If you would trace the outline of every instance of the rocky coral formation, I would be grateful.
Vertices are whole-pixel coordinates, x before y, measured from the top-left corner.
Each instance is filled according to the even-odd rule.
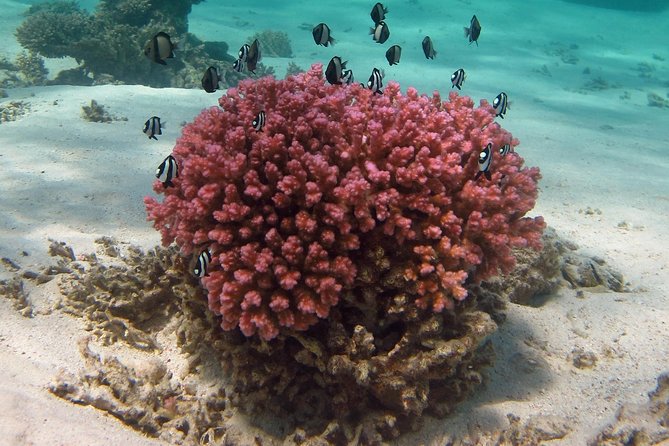
[[[16,38],[22,46],[32,52],[48,58],[73,57],[79,62],[78,73],[68,73],[68,79],[82,84],[95,83],[138,83],[159,87],[199,87],[202,73],[209,65],[218,64],[223,74],[223,85],[230,86],[245,76],[232,70],[233,56],[222,54],[219,48],[216,54],[208,54],[206,44],[189,33],[187,17],[193,5],[198,4],[202,0],[182,0],[166,2],[151,2],[144,0],[106,1],[102,0],[92,14],[81,9],[75,1],[58,1],[41,3],[30,7],[26,14],[26,18],[16,31]],[[143,54],[144,46],[158,31],[166,31],[178,44],[180,55],[165,67],[153,65]]]
[[[82,106],[82,110],[81,115],[82,119],[91,122],[108,123],[116,120],[127,121],[127,118],[123,117],[119,117],[111,115],[103,105],[94,100],[91,100],[90,105],[86,105]]]
[[[38,85],[44,85],[47,80],[48,71],[45,66],[43,58],[34,53],[21,52],[16,56],[15,64],[23,81],[25,86]]]
[[[4,122],[14,121],[18,119],[30,110],[30,103],[22,101],[11,101],[0,104],[0,125]]]
[[[265,30],[255,34],[246,41],[250,44],[257,39],[262,44],[261,48],[263,56],[274,57],[283,57],[288,58],[293,57],[290,41],[287,33],[280,31]]]
[[[561,286],[567,286],[571,288],[600,288],[617,292],[623,292],[628,290],[628,286],[621,273],[607,264],[605,260],[598,257],[592,257],[578,252],[578,246],[572,242],[559,237],[553,228],[549,228],[543,233],[542,241],[544,248],[539,251],[532,249],[520,248],[513,250],[518,261],[518,266],[510,273],[486,280],[485,288],[501,295],[512,302],[527,305],[533,303],[533,299],[553,293]]]
[[[536,202],[539,169],[525,167],[518,152],[496,157],[492,179],[477,180],[479,153],[489,143],[495,152],[506,143],[516,145],[518,141],[494,122],[495,112],[485,100],[477,109],[470,98],[451,93],[446,102],[438,95],[420,96],[414,88],[402,94],[397,83],[390,83],[381,96],[360,85],[326,85],[321,66],[316,64],[307,72],[278,81],[270,78],[243,82],[218,100],[220,107],[205,110],[185,128],[172,153],[181,168],[172,188],[166,188],[157,180],[153,189],[166,197],[159,203],[153,196],[145,199],[149,217],[167,245],[175,241],[184,255],[197,255],[206,248],[213,259],[202,282],[208,290],[210,308],[222,317],[223,330],[239,328],[247,337],[257,333],[265,340],[273,339],[283,330],[304,330],[326,318],[348,292],[361,299],[353,290],[371,274],[365,255],[378,249],[394,254],[386,256],[392,294],[380,289],[372,300],[392,300],[399,291],[416,307],[436,312],[451,310],[468,295],[465,286],[514,268],[513,246],[538,247],[544,219],[524,217]],[[268,119],[264,131],[255,131],[250,124],[258,113],[260,103]]]

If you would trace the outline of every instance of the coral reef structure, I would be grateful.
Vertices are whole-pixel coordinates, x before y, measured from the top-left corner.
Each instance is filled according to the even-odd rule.
[[[218,64],[224,72],[223,84],[227,86],[235,83],[243,76],[231,69],[234,57],[222,53],[220,44],[216,46],[215,54],[209,54],[204,42],[189,33],[187,17],[193,6],[203,0],[181,0],[166,2],[152,2],[145,0],[127,0],[117,1],[101,0],[93,13],[82,10],[75,1],[61,1],[47,2],[31,6],[26,13],[26,18],[16,31],[16,38],[23,47],[33,53],[49,58],[73,57],[81,65],[73,72],[63,77],[70,82],[75,81],[80,84],[99,83],[138,83],[159,87],[199,87],[203,69],[210,65]],[[180,55],[166,67],[156,67],[146,59],[143,53],[144,45],[159,31],[168,32],[177,43]]]
[[[494,122],[494,109],[484,100],[477,109],[470,98],[451,94],[446,102],[437,94],[422,97],[411,87],[404,96],[396,83],[391,82],[380,96],[359,85],[326,85],[319,64],[307,72],[279,81],[270,78],[242,82],[219,100],[220,106],[205,110],[185,129],[173,152],[181,168],[173,188],[165,189],[156,181],[154,191],[166,194],[162,203],[149,196],[145,200],[149,217],[160,232],[165,246],[175,241],[186,256],[208,249],[214,258],[202,282],[208,291],[210,309],[221,315],[224,330],[239,328],[248,337],[258,332],[264,340],[275,338],[282,328],[304,330],[326,317],[349,291],[353,302],[369,300],[355,291],[356,286],[371,283],[383,272],[389,281],[370,300],[390,301],[399,293],[416,307],[437,312],[451,310],[467,296],[465,281],[476,282],[514,268],[513,247],[540,246],[543,219],[523,217],[535,204],[539,170],[525,167],[519,153],[493,156],[492,179],[476,178],[480,151],[490,143],[496,151],[506,143],[515,147],[519,142]],[[261,110],[266,112],[267,122],[263,131],[255,131],[250,123]],[[387,264],[373,263],[380,258],[387,259]]]
[[[250,44],[256,39],[260,41],[262,46],[261,48],[263,56],[274,57],[283,57],[288,58],[293,57],[290,41],[287,33],[280,31],[265,30],[259,33],[256,33],[251,37],[247,39],[247,43]]]

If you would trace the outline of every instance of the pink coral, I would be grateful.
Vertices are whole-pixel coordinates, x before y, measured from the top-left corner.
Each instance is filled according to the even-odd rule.
[[[484,99],[477,109],[471,99],[452,92],[444,102],[436,91],[430,98],[410,87],[403,96],[397,83],[390,82],[381,96],[358,85],[329,85],[323,80],[322,67],[316,64],[307,72],[281,80],[270,78],[243,81],[218,100],[220,107],[205,109],[183,132],[172,153],[181,167],[172,187],[166,189],[156,180],[153,190],[166,196],[161,204],[150,196],[145,199],[148,214],[166,246],[175,241],[187,256],[207,247],[213,255],[208,277],[201,279],[208,292],[210,308],[222,316],[222,327],[227,330],[239,327],[247,337],[257,333],[264,339],[273,339],[283,326],[302,331],[328,315],[345,290],[354,287],[362,247],[378,244],[396,247],[407,283],[413,284],[416,305],[436,311],[452,308],[455,302],[466,298],[465,280],[479,281],[514,267],[513,247],[540,246],[543,219],[523,217],[536,203],[538,168],[523,168],[523,158],[514,152],[502,157],[497,150],[506,143],[515,147],[519,142],[494,122],[495,111]],[[490,142],[494,148],[490,180],[477,176],[479,152]],[[266,127],[257,133],[250,124],[259,111],[266,111]]]

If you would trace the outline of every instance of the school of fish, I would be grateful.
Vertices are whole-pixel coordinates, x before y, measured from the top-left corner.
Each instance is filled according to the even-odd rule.
[[[177,47],[166,32],[160,31],[145,44],[144,54],[151,62],[161,65],[167,65],[167,60],[175,57],[174,51]],[[254,74],[261,57],[260,42],[256,39],[250,44],[243,44],[231,69],[238,72],[248,71]],[[389,9],[378,1],[371,9],[370,16],[373,22],[369,32],[374,42],[383,44],[390,38],[390,29],[385,19]],[[497,149],[493,148],[492,143],[488,143],[479,153],[478,162],[478,171],[475,176],[475,181],[482,177],[491,180],[491,170],[495,151],[502,157],[514,152],[508,143]],[[342,60],[340,56],[333,56],[325,69],[326,80],[332,85],[351,84],[354,80],[352,69],[347,69],[347,62]],[[160,180],[165,188],[174,186],[172,180],[178,176],[179,167],[177,161],[172,155],[168,155],[157,168],[155,176]],[[312,35],[316,45],[327,47],[335,45],[331,29],[327,24],[321,22],[313,28]],[[205,71],[201,81],[203,90],[208,93],[216,92],[222,77],[217,67],[209,66]],[[211,259],[211,253],[205,247],[194,259],[193,274],[199,278],[207,276],[207,269]],[[158,116],[153,116],[145,122],[143,132],[151,139],[157,140],[156,135],[161,135],[165,125]],[[382,94],[384,71],[375,67],[366,84],[360,84],[376,94]],[[477,16],[473,15],[468,26],[464,28],[464,35],[470,43],[478,43],[482,28]],[[503,119],[509,107],[508,95],[501,91],[493,100],[492,105],[497,117]],[[387,49],[385,56],[390,66],[401,63],[402,47],[395,43]],[[437,55],[431,36],[425,36],[421,43],[422,50],[426,59],[433,60]],[[253,121],[248,125],[257,132],[263,131],[267,118],[265,110],[259,110]],[[466,71],[460,67],[451,76],[452,88],[461,89],[466,78]]]

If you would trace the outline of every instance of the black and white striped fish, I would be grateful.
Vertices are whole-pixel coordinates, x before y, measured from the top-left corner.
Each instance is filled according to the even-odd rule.
[[[162,181],[164,187],[174,186],[171,180],[178,176],[178,165],[175,158],[171,155],[168,155],[159,166],[156,171],[156,178]]]
[[[145,123],[143,131],[150,139],[158,140],[155,135],[162,135],[162,130],[165,126],[165,123],[161,123],[160,117],[155,116],[150,117]]]
[[[208,93],[212,93],[216,91],[221,77],[216,67],[210,66],[205,72],[201,80],[203,89]]]
[[[382,79],[383,81],[384,74],[380,69],[374,68],[370,76],[367,84],[367,88],[368,88],[374,93],[382,94],[383,93],[381,89],[383,86]]]
[[[377,2],[373,7],[371,11],[370,15],[375,24],[377,24],[385,19],[385,14],[388,13],[388,8],[383,6],[383,4],[379,2]]]
[[[266,122],[266,115],[264,111],[260,111],[256,116],[252,122],[252,127],[258,132],[262,131]]]
[[[196,277],[201,278],[209,275],[207,271],[209,265],[211,261],[211,254],[207,248],[200,253],[198,257],[194,268],[193,273]]]
[[[389,29],[387,25],[384,21],[381,21],[376,24],[376,26],[370,29],[370,34],[373,35],[373,40],[382,45],[389,37],[390,33]]]
[[[501,92],[501,93],[497,95],[492,104],[495,111],[497,117],[504,119],[504,114],[506,114],[508,106],[508,97],[505,92]]]
[[[478,47],[478,39],[480,35],[481,30],[481,26],[475,14],[470,21],[470,27],[465,27],[464,30],[465,37],[468,37],[469,43],[476,42]]]
[[[354,78],[352,70],[348,69],[343,71],[341,77],[340,82],[344,84],[351,84],[354,82]]]
[[[422,46],[424,54],[427,59],[434,59],[437,53],[434,49],[432,39],[428,36],[427,36],[423,39],[422,44]]]
[[[386,54],[386,58],[391,66],[395,64],[398,64],[400,60],[402,51],[401,47],[398,45],[393,45],[387,50]]]
[[[499,152],[501,156],[504,156],[508,154],[508,153],[512,153],[512,149],[510,144],[508,143],[507,143],[500,147]]]
[[[177,47],[172,43],[169,35],[164,32],[159,32],[145,45],[144,52],[145,56],[155,63],[166,65],[165,59],[170,58],[174,58],[174,54],[173,50]]]
[[[347,62],[342,62],[340,56],[334,56],[330,61],[325,71],[326,80],[332,85],[341,84],[345,68]]]
[[[246,62],[250,49],[250,45],[246,44],[243,44],[238,53],[238,59],[242,61],[242,62]]]
[[[237,72],[241,72],[245,69],[246,65],[244,61],[241,59],[237,59],[233,64],[233,70]]]
[[[331,35],[331,31],[328,25],[324,23],[320,23],[315,27],[313,28],[312,33],[314,40],[317,45],[321,45],[326,47],[329,45],[334,45],[335,41]]]
[[[466,78],[466,74],[464,70],[465,69],[460,68],[453,73],[451,77],[452,87],[457,87],[459,91],[460,90],[462,85]]]
[[[488,180],[491,180],[491,176],[490,169],[492,161],[493,153],[492,147],[492,143],[488,143],[486,147],[480,152],[478,161],[478,165],[479,169],[475,177],[476,181],[481,175],[485,175]]]

